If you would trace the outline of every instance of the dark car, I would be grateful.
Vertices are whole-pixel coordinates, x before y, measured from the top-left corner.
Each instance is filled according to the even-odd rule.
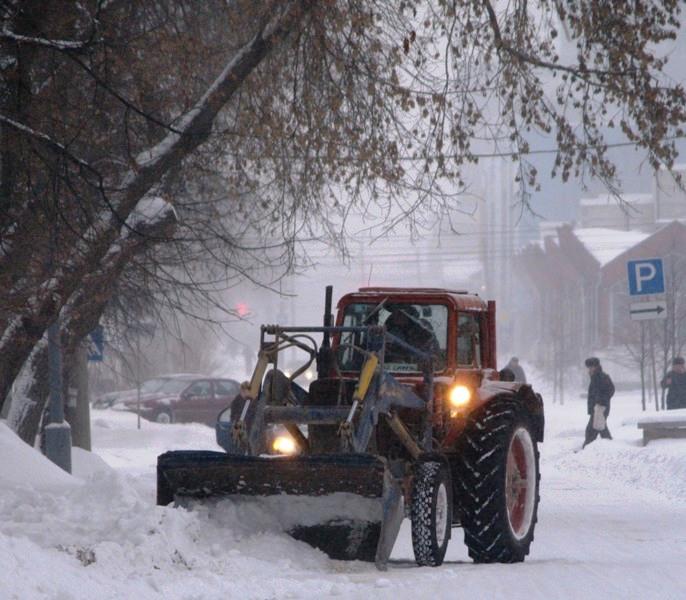
[[[218,414],[231,403],[239,391],[239,384],[236,380],[201,377],[177,377],[166,381],[154,396],[141,399],[141,416],[149,420],[161,423],[197,422],[206,423],[214,427]],[[125,400],[122,404],[113,407],[116,409],[137,412],[137,398]]]
[[[186,373],[162,375],[146,380],[141,383],[140,392],[142,399],[152,398],[159,395],[160,391],[167,382],[172,379],[185,379],[206,377],[202,374]],[[138,391],[136,387],[129,389],[108,392],[96,397],[93,401],[93,408],[101,409],[106,408],[111,408],[126,401],[137,400]]]

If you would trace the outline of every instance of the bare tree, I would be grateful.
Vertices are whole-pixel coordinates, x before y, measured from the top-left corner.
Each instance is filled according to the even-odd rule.
[[[249,276],[251,263],[291,265],[301,239],[318,238],[339,245],[344,241],[342,223],[354,206],[386,217],[386,228],[405,218],[420,226],[440,217],[460,199],[462,167],[485,155],[506,154],[519,161],[523,190],[536,185],[536,172],[526,161],[533,132],[553,133],[557,144],[556,173],[594,176],[616,189],[616,170],[606,155],[605,129],[619,126],[628,140],[645,149],[651,166],[672,165],[686,105],[684,89],[665,80],[659,46],[676,35],[680,7],[677,1],[631,3],[523,1],[502,4],[481,0],[438,2],[374,0],[192,1],[188,0],[45,2],[30,0],[0,5],[0,51],[4,89],[0,102],[2,168],[0,234],[0,354],[0,399],[4,397],[25,362],[37,360],[43,333],[62,310],[65,321],[80,299],[103,294],[93,314],[103,311],[121,275],[177,309],[214,302],[216,288],[237,275]],[[122,243],[127,234],[145,235],[128,220],[153,195],[175,207],[178,221],[175,234],[149,238],[129,254]],[[570,33],[575,57],[564,59],[557,33],[563,26]],[[120,263],[105,288],[97,276],[99,264]]]

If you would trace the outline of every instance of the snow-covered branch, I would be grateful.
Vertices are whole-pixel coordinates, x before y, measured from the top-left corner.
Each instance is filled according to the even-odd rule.
[[[141,232],[158,226],[158,224],[168,220],[174,222],[178,219],[177,214],[172,204],[160,197],[156,196],[146,196],[140,200],[127,219],[125,225],[122,229],[121,237],[126,238],[132,232]]]
[[[37,37],[33,37],[17,34],[6,29],[0,30],[0,39],[4,39],[14,41],[18,43],[49,48],[61,51],[72,51],[84,49],[90,44],[90,41],[80,41],[58,40]]]
[[[283,3],[276,16],[243,47],[227,64],[224,69],[191,110],[186,113],[179,119],[174,131],[169,133],[156,145],[140,154],[136,160],[138,169],[127,174],[122,186],[126,194],[142,196],[141,187],[145,191],[159,179],[158,171],[168,169],[170,164],[175,164],[206,140],[210,133],[213,122],[216,116],[255,68],[279,41],[288,35],[300,16],[309,9],[309,3],[298,0]]]
[[[28,126],[4,115],[0,114],[0,123],[4,124],[24,135],[32,138],[43,143],[66,157],[71,161],[83,168],[95,173],[95,169],[84,160],[71,153],[66,146],[47,135]]]

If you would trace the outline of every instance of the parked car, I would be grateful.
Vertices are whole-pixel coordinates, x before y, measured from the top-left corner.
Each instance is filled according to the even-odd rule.
[[[141,399],[141,416],[149,420],[161,423],[184,422],[199,422],[206,423],[214,427],[218,414],[225,408],[230,405],[239,392],[239,384],[236,380],[211,378],[200,376],[177,376],[167,380],[157,392]],[[115,405],[113,409],[137,412],[137,398],[133,397]]]
[[[182,373],[176,374],[162,375],[143,381],[140,388],[141,398],[151,398],[160,393],[165,383],[173,379],[199,377],[205,377],[205,375],[199,374]],[[130,400],[137,401],[138,391],[135,387],[130,389],[115,391],[102,394],[94,399],[93,404],[93,408],[110,408],[117,404]]]

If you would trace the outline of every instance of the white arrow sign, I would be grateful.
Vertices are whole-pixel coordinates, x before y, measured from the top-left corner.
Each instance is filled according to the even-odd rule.
[[[647,301],[649,302],[632,303],[630,306],[630,315],[632,320],[636,321],[658,319],[665,319],[667,316],[667,310],[666,301]]]

